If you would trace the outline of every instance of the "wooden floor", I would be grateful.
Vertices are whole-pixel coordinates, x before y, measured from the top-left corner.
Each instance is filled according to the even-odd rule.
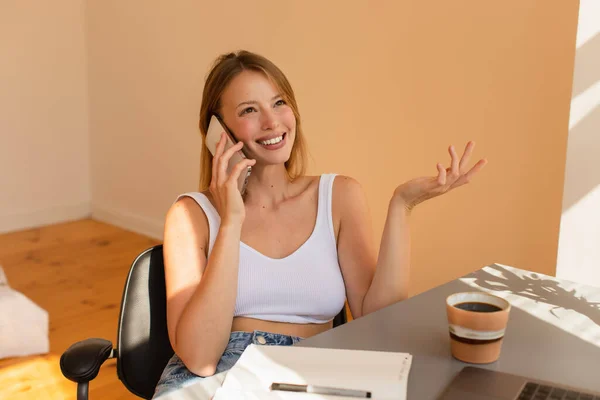
[[[0,235],[0,263],[6,274],[10,286],[25,295],[48,312],[50,319],[50,354],[44,355],[0,360],[0,399],[20,400],[43,399],[76,399],[76,384],[63,377],[59,367],[60,356],[65,349],[75,342],[91,337],[101,337],[116,342],[119,308],[124,282],[131,263],[142,250],[159,243],[155,240],[116,227],[91,220],[82,220]],[[118,379],[114,360],[108,360],[102,367],[98,376],[90,385],[90,399],[133,399],[137,398],[128,392]]]

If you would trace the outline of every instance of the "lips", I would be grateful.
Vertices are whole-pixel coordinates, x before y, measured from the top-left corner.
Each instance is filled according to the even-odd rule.
[[[263,149],[272,150],[276,150],[284,146],[286,142],[287,137],[287,133],[284,133],[277,136],[272,136],[262,140],[256,141]]]
[[[275,144],[280,141],[282,140],[286,133],[285,132],[283,133],[270,135],[266,137],[263,137],[255,141],[257,142],[257,143],[265,145],[270,144]]]

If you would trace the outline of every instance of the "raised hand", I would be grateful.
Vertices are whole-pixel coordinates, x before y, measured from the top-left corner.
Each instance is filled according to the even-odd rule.
[[[413,179],[402,184],[396,188],[393,199],[400,202],[409,210],[424,201],[440,195],[470,182],[473,178],[487,163],[486,159],[479,160],[471,169],[467,169],[475,144],[473,141],[469,141],[460,160],[453,145],[448,148],[451,158],[451,163],[450,167],[446,168],[440,163],[437,164],[438,174],[432,177],[422,177]]]
[[[255,164],[257,160],[251,159],[245,159],[236,164],[228,174],[227,170],[230,159],[235,152],[242,149],[243,143],[239,142],[225,151],[226,137],[224,131],[219,142],[218,142],[212,162],[212,177],[209,189],[221,219],[222,224],[226,224],[230,222],[242,223],[245,217],[245,209],[242,197],[237,185],[238,179],[240,175],[246,168]]]

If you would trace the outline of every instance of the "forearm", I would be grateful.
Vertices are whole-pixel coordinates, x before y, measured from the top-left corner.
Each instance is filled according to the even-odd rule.
[[[196,374],[203,376],[212,375],[220,358],[228,343],[234,313],[237,291],[241,224],[221,225],[213,248],[208,260],[201,281],[183,311],[176,328],[176,351],[189,369]]]
[[[394,303],[408,298],[408,290],[410,263],[410,247],[409,212],[403,203],[393,199],[390,203],[381,241],[376,270],[370,286],[364,298],[362,308],[362,315],[375,311]]]

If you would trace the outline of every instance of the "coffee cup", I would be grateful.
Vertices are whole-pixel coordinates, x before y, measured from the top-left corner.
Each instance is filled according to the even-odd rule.
[[[484,292],[464,292],[451,295],[446,299],[446,306],[449,328],[452,355],[457,359],[464,362],[478,364],[490,363],[496,361],[499,357],[511,306],[507,300]]]

